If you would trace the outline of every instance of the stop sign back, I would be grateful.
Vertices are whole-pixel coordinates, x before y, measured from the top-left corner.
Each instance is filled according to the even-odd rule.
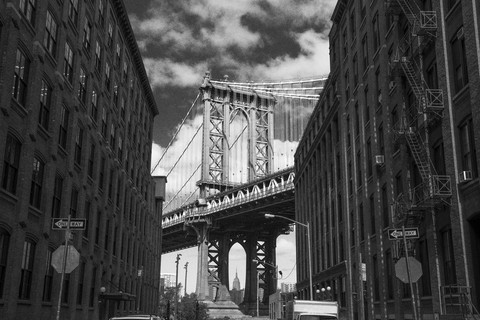
[[[405,283],[409,283],[408,275],[407,270],[407,262],[408,264],[408,270],[410,274],[410,279],[413,283],[418,281],[423,274],[422,269],[421,263],[413,257],[408,257],[408,259],[402,256],[395,265],[395,269],[396,275],[401,281]]]
[[[79,265],[80,255],[73,245],[68,245],[67,253],[66,258],[65,273],[70,273]],[[59,273],[63,272],[62,271],[63,258],[65,254],[65,245],[60,245],[52,254],[52,259],[51,264],[55,270]]]

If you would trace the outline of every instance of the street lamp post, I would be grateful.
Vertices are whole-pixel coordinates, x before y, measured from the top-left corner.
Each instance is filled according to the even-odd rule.
[[[175,292],[175,319],[177,319],[178,311],[178,270],[179,262],[181,254],[177,254],[176,259],[176,275]]]
[[[308,253],[309,267],[309,276],[310,296],[310,300],[314,300],[313,283],[312,264],[311,247],[310,228],[310,224],[308,220],[306,224],[305,224],[289,218],[283,216],[271,214],[264,214],[265,218],[274,218],[276,217],[281,218],[302,226],[306,228],[307,230]]]
[[[185,281],[184,292],[184,296],[188,295],[187,294],[187,278],[188,266],[188,262],[186,262],[184,266],[185,270]]]

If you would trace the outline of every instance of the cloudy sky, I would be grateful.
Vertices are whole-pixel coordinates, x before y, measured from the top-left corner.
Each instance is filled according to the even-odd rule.
[[[198,88],[206,71],[210,71],[213,79],[222,79],[225,74],[232,81],[250,81],[299,79],[329,74],[328,37],[331,14],[337,1],[332,0],[129,0],[124,0],[144,61],[160,113],[155,119],[154,132],[154,151],[151,162],[155,164],[161,151],[169,142],[176,126],[187,112],[198,93]],[[286,277],[296,264],[290,252],[295,249],[291,235],[279,239],[277,246],[279,267]],[[189,260],[189,279],[187,283],[187,292],[195,291],[196,248],[182,252],[181,267]],[[238,272],[243,286],[243,268],[245,257],[243,251],[235,247],[231,253],[231,267],[238,263]],[[175,254],[162,256],[162,272],[175,272]],[[286,282],[296,282],[294,270]],[[179,279],[184,279],[183,267]]]

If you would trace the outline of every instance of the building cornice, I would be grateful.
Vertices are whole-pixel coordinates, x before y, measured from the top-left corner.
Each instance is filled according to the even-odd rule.
[[[118,18],[120,26],[128,47],[133,60],[133,62],[139,74],[140,82],[144,90],[146,95],[146,99],[152,112],[154,116],[158,114],[158,109],[156,103],[144,65],[142,57],[139,50],[127,12],[125,5],[122,0],[111,0],[116,14]]]

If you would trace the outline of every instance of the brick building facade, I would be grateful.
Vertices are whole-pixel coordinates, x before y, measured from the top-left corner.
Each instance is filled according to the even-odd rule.
[[[65,278],[61,300],[61,319],[97,319],[101,308],[105,314],[108,299],[125,299],[109,309],[118,313],[140,311],[155,313],[158,302],[161,248],[161,214],[150,171],[153,118],[158,112],[145,70],[122,0],[18,1],[1,0],[0,6],[0,300],[2,319],[27,319],[34,314],[36,319],[52,319],[56,313],[60,286],[60,276],[50,265],[52,253],[63,241],[65,232],[52,230],[51,219],[58,217],[86,218],[87,230],[73,232],[71,242],[81,254],[80,265]]]
[[[310,221],[312,226],[314,289],[332,287],[330,298],[338,300],[344,317],[351,319],[411,319],[423,314],[423,319],[461,319],[461,306],[469,310],[480,305],[479,247],[480,241],[480,189],[478,169],[480,162],[480,71],[479,6],[476,1],[434,0],[413,1],[391,0],[339,0],[332,17],[333,25],[329,35],[331,73],[295,155],[296,175],[296,214],[299,221]],[[297,288],[300,297],[308,298],[308,263],[304,233],[300,229],[297,236],[298,281]],[[395,275],[395,264],[407,255],[415,257],[422,265],[423,275],[411,286],[400,281]],[[389,239],[389,229],[399,229],[403,227],[419,228],[419,238],[404,242]]]

